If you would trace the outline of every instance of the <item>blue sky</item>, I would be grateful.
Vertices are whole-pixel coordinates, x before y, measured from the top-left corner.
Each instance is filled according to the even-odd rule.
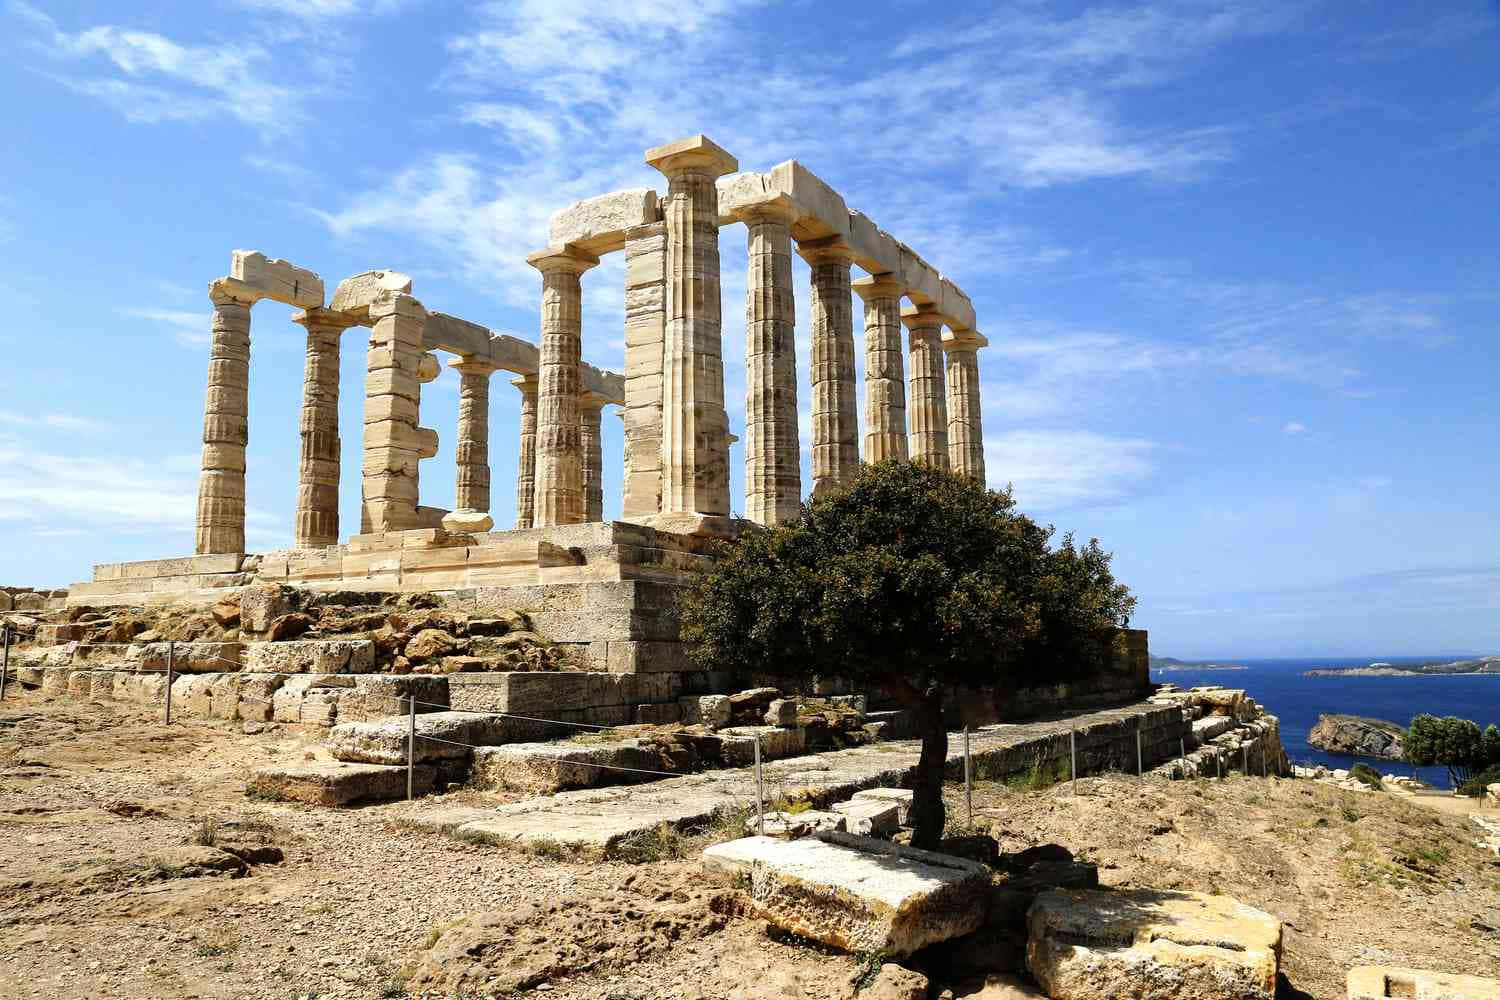
[[[1037,518],[1106,542],[1158,653],[1187,657],[1500,651],[1500,536],[1495,383],[1500,282],[1500,5],[1349,2],[974,5],[534,0],[476,5],[398,0],[205,0],[199,3],[7,3],[0,11],[8,57],[0,64],[0,295],[0,583],[56,586],[88,577],[91,563],[190,553],[209,315],[205,284],[226,272],[231,248],[262,249],[337,279],[376,266],[409,272],[425,305],[535,340],[539,280],[523,258],[544,244],[548,216],[576,198],[665,181],[641,162],[644,148],[702,130],[755,170],[796,157],[968,290],[992,346],[981,355],[988,473]],[[287,309],[267,302],[254,310],[248,532],[254,550],[291,543],[303,340]],[[622,264],[610,259],[586,276],[585,358],[616,370],[622,365]],[[725,354],[732,426],[743,427],[744,232],[723,231]],[[423,503],[451,506],[457,376],[449,371],[424,391],[422,422],[439,430],[443,450],[422,468]],[[344,527],[357,523],[363,345],[357,330],[343,340]],[[511,523],[517,394],[496,378],[491,433],[497,523]],[[606,514],[619,512],[620,422],[606,413]],[[806,266],[797,261],[802,410],[808,409]]]

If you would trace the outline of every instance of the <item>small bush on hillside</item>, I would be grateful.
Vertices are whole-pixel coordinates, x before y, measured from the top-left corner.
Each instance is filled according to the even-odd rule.
[[[1383,786],[1380,774],[1370,765],[1360,762],[1353,765],[1350,770],[1350,776],[1373,789],[1380,790]]]
[[[1486,793],[1487,785],[1500,782],[1500,764],[1496,764],[1475,775],[1457,787],[1458,794],[1471,797],[1481,797]]]

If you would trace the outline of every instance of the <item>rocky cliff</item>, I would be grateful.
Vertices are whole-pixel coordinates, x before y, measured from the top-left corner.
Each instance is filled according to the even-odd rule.
[[[1404,728],[1394,722],[1337,714],[1322,714],[1308,736],[1308,744],[1328,752],[1390,760],[1402,760]]]

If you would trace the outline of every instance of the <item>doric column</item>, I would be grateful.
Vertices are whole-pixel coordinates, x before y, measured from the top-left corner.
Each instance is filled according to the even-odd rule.
[[[602,409],[606,402],[600,397],[588,392],[582,394],[579,401],[579,418],[581,446],[583,459],[582,472],[582,481],[584,508],[584,521],[589,522],[603,522],[602,444],[601,437]]]
[[[383,292],[372,304],[368,313],[372,324],[367,366],[365,406],[362,533],[408,530],[418,526],[418,464],[423,455],[435,451],[435,435],[419,433],[420,384],[435,366],[423,362],[423,332],[427,313],[419,301],[407,293]]]
[[[900,300],[905,292],[904,283],[892,273],[858,279],[851,284],[864,301],[866,426],[864,459],[871,464],[887,460],[908,460],[906,401],[900,310]]]
[[[728,432],[724,404],[716,178],[738,169],[737,160],[705,137],[700,135],[646,151],[645,160],[668,177],[668,192],[663,201],[666,245],[665,329],[663,347],[662,434],[662,512],[720,514],[729,513]]]
[[[520,422],[519,463],[516,497],[516,529],[532,528],[534,523],[538,379],[536,375],[527,375],[511,380],[522,396]]]
[[[582,488],[583,460],[579,433],[578,400],[580,391],[581,333],[581,274],[598,263],[598,257],[567,247],[555,247],[533,254],[527,260],[543,274],[538,382],[536,472],[534,527],[544,527],[582,522],[584,515]]]
[[[844,239],[838,237],[799,244],[799,252],[812,268],[811,318],[812,450],[813,498],[850,486],[858,470],[859,460],[850,270],[853,254]]]
[[[794,290],[792,286],[790,225],[794,217],[790,200],[783,197],[777,202],[757,206],[741,216],[747,227],[749,259],[746,317],[745,518],[768,527],[800,517],[801,485],[797,393]]]
[[[210,284],[210,298],[214,306],[204,417],[201,473],[197,503],[195,551],[199,554],[245,552],[245,457],[248,440],[248,389],[250,338],[250,309],[257,296],[230,277]]]
[[[947,437],[947,421],[941,329],[946,317],[934,310],[924,307],[908,307],[902,311],[902,321],[908,327],[910,367],[909,372],[910,387],[908,410],[909,427],[908,450],[912,462],[920,462],[944,469],[949,468]]]
[[[982,483],[986,481],[977,350],[989,342],[974,329],[945,332],[942,342],[946,357],[947,436],[951,470],[955,473],[973,478]]]
[[[623,419],[624,454],[622,516],[628,520],[661,512],[662,476],[662,388],[665,311],[666,236],[664,223],[658,222],[626,230],[625,237],[626,286],[625,293],[625,375]]]
[[[456,450],[455,510],[489,512],[491,504],[491,476],[489,462],[489,396],[490,378],[497,369],[493,364],[470,357],[449,359],[448,364],[460,374],[460,382]]]
[[[294,316],[292,320],[306,328],[306,353],[300,428],[301,449],[294,543],[298,547],[324,547],[337,544],[339,539],[339,491],[341,460],[338,411],[341,334],[352,324],[344,314],[322,309],[310,309]]]

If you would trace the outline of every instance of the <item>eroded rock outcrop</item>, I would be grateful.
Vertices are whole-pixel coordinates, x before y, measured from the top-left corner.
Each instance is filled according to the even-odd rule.
[[[1341,714],[1321,714],[1308,736],[1308,744],[1328,752],[1390,760],[1403,760],[1403,746],[1404,728],[1394,722]]]

